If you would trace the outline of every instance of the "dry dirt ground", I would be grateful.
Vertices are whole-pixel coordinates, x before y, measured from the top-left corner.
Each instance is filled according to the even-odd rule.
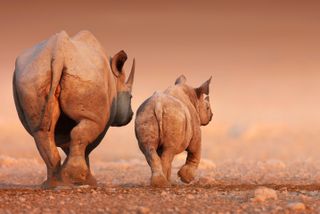
[[[215,163],[209,160],[202,160],[199,169],[197,178],[193,183],[186,185],[180,182],[176,175],[177,170],[183,163],[183,156],[177,158],[174,163],[172,181],[173,185],[169,188],[149,188],[149,169],[144,160],[140,159],[106,162],[96,161],[92,163],[94,173],[100,185],[95,188],[86,186],[70,189],[62,188],[51,190],[40,190],[39,185],[45,176],[45,166],[40,160],[30,159],[16,159],[5,156],[0,156],[0,213],[320,213],[320,163],[312,160],[303,160],[287,163],[277,160],[255,161],[234,160]],[[258,195],[257,190],[262,186],[270,188]]]

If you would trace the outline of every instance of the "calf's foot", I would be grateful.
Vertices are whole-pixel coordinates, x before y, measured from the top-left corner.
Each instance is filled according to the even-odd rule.
[[[194,180],[196,173],[196,169],[198,169],[194,166],[188,165],[183,165],[181,169],[178,172],[178,176],[180,177],[181,181],[185,183],[189,183]]]
[[[166,178],[162,173],[153,173],[151,179],[151,186],[156,187],[166,187],[170,186],[170,184]]]

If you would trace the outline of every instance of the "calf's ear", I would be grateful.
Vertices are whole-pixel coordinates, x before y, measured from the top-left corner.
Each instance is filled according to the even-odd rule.
[[[114,55],[111,59],[111,68],[113,73],[117,78],[122,73],[123,67],[124,64],[127,59],[127,55],[122,49],[121,51]]]
[[[203,94],[209,95],[209,87],[212,77],[212,75],[208,80],[203,83],[200,87],[196,88],[195,87],[195,91],[196,93],[198,98]]]
[[[176,79],[175,84],[175,85],[180,84],[182,84],[186,82],[186,77],[183,75],[181,75]]]

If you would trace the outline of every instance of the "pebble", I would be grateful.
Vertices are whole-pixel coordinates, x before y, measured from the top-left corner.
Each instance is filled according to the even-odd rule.
[[[293,210],[294,210],[298,211],[299,209],[299,211],[304,210],[306,209],[305,204],[301,202],[291,202],[293,203],[289,203],[287,207]]]
[[[145,214],[150,213],[150,209],[146,207],[141,206],[137,208],[137,213],[140,214]]]
[[[105,210],[101,208],[98,208],[97,211],[101,213],[105,213]]]
[[[23,197],[19,197],[19,201],[21,202],[25,202],[27,200]]]
[[[254,192],[254,196],[253,201],[259,202],[263,202],[270,199],[275,200],[277,200],[277,195],[276,191],[270,188],[264,187],[261,187],[257,188]]]
[[[82,185],[78,186],[78,188],[85,189],[90,188],[90,185]]]
[[[313,198],[307,195],[302,195],[300,196],[302,200],[311,200]]]
[[[167,192],[166,191],[162,191],[160,195],[162,196],[166,196],[167,194]]]
[[[191,194],[187,194],[186,198],[189,199],[194,199],[195,197]]]
[[[58,186],[53,189],[58,191],[61,190],[70,190],[73,188],[69,186]]]

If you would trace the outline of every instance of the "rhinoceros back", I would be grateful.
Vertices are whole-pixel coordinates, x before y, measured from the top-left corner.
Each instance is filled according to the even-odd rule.
[[[61,32],[33,47],[27,50],[17,58],[15,68],[13,83],[14,98],[19,117],[26,130],[31,134],[35,131],[41,129],[49,129],[51,121],[49,115],[52,110],[52,99],[57,92],[63,68],[63,53],[62,49],[66,40],[68,40],[68,36],[65,32]]]

